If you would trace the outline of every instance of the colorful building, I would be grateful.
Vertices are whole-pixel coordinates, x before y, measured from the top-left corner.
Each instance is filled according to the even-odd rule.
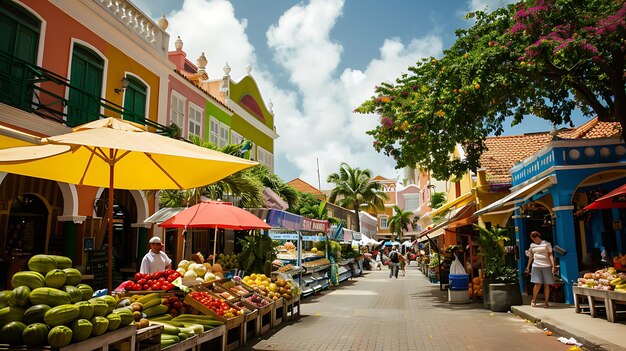
[[[230,84],[216,98],[211,91],[211,83],[204,70],[207,61],[200,58],[194,66],[180,54],[182,43],[176,43],[176,52],[168,53],[169,37],[166,20],[162,18],[155,22],[130,2],[21,0],[0,2],[1,21],[4,28],[0,42],[0,83],[4,87],[0,97],[0,148],[37,143],[37,138],[71,132],[71,127],[103,117],[121,117],[144,126],[150,131],[188,139],[194,135],[209,141],[240,143],[246,138],[252,142],[249,156],[273,167],[273,141],[276,137],[271,109],[265,107],[255,82],[249,74],[239,82]],[[62,254],[72,258],[76,266],[93,274],[95,287],[102,287],[96,267],[87,258],[98,259],[97,255],[105,242],[106,224],[103,219],[108,197],[108,189],[82,186],[4,173],[0,173],[0,255],[6,258],[0,269],[0,284],[5,286],[11,271],[20,270],[29,256],[36,253]],[[137,271],[137,263],[146,251],[147,236],[152,235],[152,225],[143,222],[159,208],[154,192],[116,190],[114,208],[114,239],[116,280]],[[172,241],[166,243],[166,251],[181,258],[183,237],[174,234]],[[224,129],[215,128],[216,121],[229,127]]]

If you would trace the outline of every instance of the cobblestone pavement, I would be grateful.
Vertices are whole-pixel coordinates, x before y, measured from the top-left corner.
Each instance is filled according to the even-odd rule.
[[[555,336],[546,336],[544,332],[524,320],[509,313],[493,313],[482,308],[482,303],[452,304],[447,303],[447,292],[439,290],[439,285],[431,284],[415,267],[408,267],[406,276],[390,279],[386,270],[365,272],[364,276],[355,278],[340,286],[331,288],[315,296],[305,298],[301,303],[302,315],[298,321],[283,323],[260,337],[251,339],[240,350],[287,350],[310,351],[319,350],[458,350],[566,350],[570,347],[560,343]]]

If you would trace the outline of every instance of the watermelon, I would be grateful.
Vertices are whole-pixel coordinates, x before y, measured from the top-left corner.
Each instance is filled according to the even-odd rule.
[[[22,333],[22,339],[24,343],[29,346],[43,346],[47,344],[47,339],[49,331],[48,327],[43,323],[34,323],[27,326]]]
[[[89,285],[85,284],[78,284],[76,287],[81,291],[82,295],[82,300],[84,301],[88,300],[93,297],[94,291]]]
[[[0,291],[0,308],[3,308],[8,306],[9,305],[8,301],[8,297],[12,292],[12,290],[2,290],[4,291]]]
[[[79,308],[72,304],[66,304],[53,307],[44,314],[44,320],[47,325],[50,326],[66,325],[78,317],[79,313]]]
[[[102,334],[106,332],[108,328],[109,322],[110,321],[106,318],[101,316],[96,316],[91,319],[91,322],[93,327],[91,336],[97,336]]]
[[[22,343],[22,334],[26,327],[24,323],[17,321],[13,321],[3,326],[0,330],[0,340],[4,343],[13,345],[17,345]]]
[[[117,330],[121,323],[121,318],[118,314],[114,313],[111,313],[106,316],[107,320],[108,318],[109,324],[107,328],[108,331],[112,331]]]
[[[21,286],[27,286],[31,289],[39,288],[44,286],[45,281],[44,280],[44,276],[40,273],[33,271],[21,271],[14,274],[11,280],[11,283],[14,288]]]
[[[74,304],[79,308],[79,317],[77,318],[84,319],[91,319],[94,313],[94,308],[93,304],[89,301],[81,301]]]
[[[65,272],[67,278],[66,279],[66,284],[68,285],[72,285],[74,286],[80,283],[82,279],[82,273],[78,270],[74,268],[66,268],[62,270]]]
[[[22,321],[25,312],[23,308],[12,306],[8,306],[0,309],[0,327],[14,321]]]
[[[86,339],[90,337],[92,332],[93,327],[90,321],[86,319],[78,319],[73,322],[71,328],[73,333],[72,337],[72,341],[76,342],[77,341],[81,341]]]
[[[70,285],[65,285],[61,290],[65,291],[70,296],[71,302],[71,303],[75,303],[81,301],[82,299],[82,293],[79,289],[74,286]]]
[[[45,285],[48,287],[56,288],[58,289],[64,286],[66,282],[66,273],[61,269],[55,269],[48,272],[45,277]]]
[[[71,329],[66,326],[60,325],[52,328],[48,334],[48,342],[50,346],[55,347],[62,347],[66,346],[71,342],[73,333]]]
[[[29,297],[32,290],[27,286],[18,286],[11,291],[8,295],[8,301],[9,305],[13,306],[24,307],[28,305],[30,301]]]
[[[39,305],[34,305],[28,308],[24,313],[23,319],[26,324],[43,323],[45,314],[51,307],[47,305],[43,304],[37,304]],[[46,333],[47,336],[47,330]]]
[[[47,274],[50,271],[58,268],[56,261],[48,255],[39,254],[41,255],[36,255],[30,258],[28,262],[28,266],[30,270],[40,273],[43,275]]]
[[[70,295],[64,291],[54,288],[44,287],[35,289],[30,293],[30,300],[32,304],[44,304],[48,305],[52,307],[64,304],[70,304],[71,300]]]
[[[108,307],[107,303],[103,300],[96,298],[94,298],[90,300],[90,301],[94,307],[94,316],[106,316],[108,313]]]

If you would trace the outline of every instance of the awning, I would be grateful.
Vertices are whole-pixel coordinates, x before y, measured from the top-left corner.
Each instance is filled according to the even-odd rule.
[[[585,209],[583,210],[601,209],[622,208],[626,208],[626,184],[624,184],[605,195],[599,198],[590,204],[583,208]]]
[[[474,213],[475,216],[487,213],[492,212],[505,206],[509,206],[521,202],[523,202],[543,190],[557,183],[557,179],[556,175],[550,175],[515,190],[510,194],[499,200],[489,205]]]
[[[35,136],[30,134],[26,133],[4,126],[0,126],[0,149],[22,146],[30,146],[35,145],[40,143],[41,138]]]
[[[411,245],[415,245],[419,242],[427,240],[426,236],[431,239],[441,235],[446,229],[459,227],[473,223],[478,217],[474,214],[475,208],[475,202],[473,201],[458,209],[453,210],[447,220],[428,230],[421,233],[418,237]]]
[[[172,208],[166,207],[160,209],[148,218],[144,220],[144,223],[157,224],[161,223],[172,217],[180,212],[186,208],[182,207]]]
[[[443,213],[452,207],[462,203],[464,201],[466,201],[475,196],[470,192],[460,196],[452,201],[448,202],[442,206],[427,213],[424,216],[434,217]]]

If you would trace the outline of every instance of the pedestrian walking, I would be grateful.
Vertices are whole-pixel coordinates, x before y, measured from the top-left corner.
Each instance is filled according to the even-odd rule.
[[[397,250],[396,246],[394,246],[389,254],[389,265],[390,271],[389,278],[395,277],[397,280],[398,276],[398,270],[400,261],[400,257],[401,255]]]
[[[533,297],[531,302],[531,306],[536,307],[537,296],[542,285],[544,288],[544,295],[545,299],[544,304],[545,308],[549,307],[550,284],[554,284],[555,263],[551,244],[541,238],[541,234],[537,231],[532,231],[530,235],[532,242],[528,250],[529,260],[525,271],[527,274],[532,266],[531,277],[531,283],[535,283],[533,290]]]
[[[406,272],[407,258],[405,255],[399,254],[400,263],[399,261],[400,270],[402,271],[402,276],[405,276]]]

